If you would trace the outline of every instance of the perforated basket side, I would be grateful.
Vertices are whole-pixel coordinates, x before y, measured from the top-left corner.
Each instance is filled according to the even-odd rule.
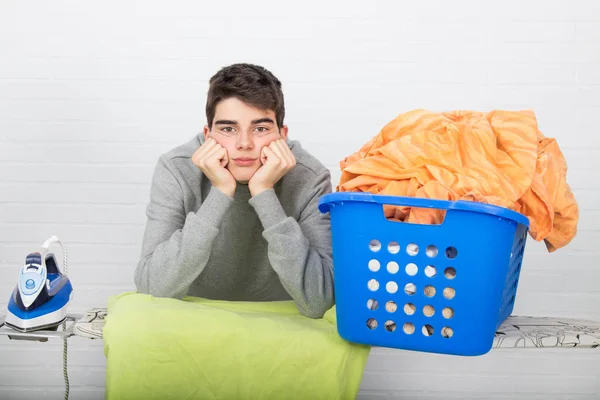
[[[386,221],[380,204],[356,201],[343,201],[330,208],[332,228],[333,250],[338,320],[338,333],[349,341],[372,345],[449,354],[478,355],[489,351],[497,325],[509,269],[516,231],[519,224],[513,220],[483,213],[463,210],[449,210],[443,225],[414,225]],[[414,255],[408,253],[410,243],[418,245],[422,251]],[[427,255],[427,248],[433,245],[438,251],[437,257]],[[407,274],[407,265],[416,264],[417,272],[413,275]],[[450,260],[446,252],[451,248],[457,251],[457,256]],[[380,243],[377,252],[369,246],[374,239]],[[427,274],[428,266],[433,266],[436,273],[431,277]],[[446,274],[448,267],[455,271],[451,280]],[[410,283],[415,286],[411,295],[405,290]],[[373,281],[378,282],[375,290],[370,286]],[[394,274],[388,268],[393,263]],[[451,299],[445,293],[453,293]],[[414,307],[414,313],[406,313]],[[390,305],[396,309],[390,312]]]

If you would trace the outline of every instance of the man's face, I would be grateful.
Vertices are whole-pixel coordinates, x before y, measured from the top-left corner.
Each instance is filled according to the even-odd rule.
[[[280,138],[287,138],[287,126],[278,129],[276,122],[275,112],[271,110],[260,110],[247,104],[236,98],[230,98],[217,103],[212,127],[204,126],[204,133],[205,139],[211,137],[227,150],[229,160],[227,167],[237,182],[247,183],[254,174],[262,165],[260,159],[262,148],[269,145],[273,141]]]

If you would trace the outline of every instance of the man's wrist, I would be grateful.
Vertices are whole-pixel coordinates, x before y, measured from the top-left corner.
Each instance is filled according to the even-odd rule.
[[[216,186],[217,190],[218,189],[225,194],[230,197],[233,198],[235,193],[235,186],[231,187],[222,187]]]
[[[249,184],[249,189],[252,196],[253,197],[258,195],[265,191],[273,188],[272,186],[264,185],[253,185]]]
[[[281,222],[287,218],[286,213],[282,206],[278,197],[273,189],[268,189],[249,199],[249,203],[255,210],[265,230]]]

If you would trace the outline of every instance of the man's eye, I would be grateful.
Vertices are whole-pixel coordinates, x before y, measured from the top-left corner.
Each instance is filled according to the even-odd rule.
[[[231,133],[235,130],[231,127],[225,127],[221,129],[223,130],[222,131],[229,133]]]
[[[267,132],[268,132],[268,128],[264,127],[257,127],[256,129],[257,131],[262,133]]]

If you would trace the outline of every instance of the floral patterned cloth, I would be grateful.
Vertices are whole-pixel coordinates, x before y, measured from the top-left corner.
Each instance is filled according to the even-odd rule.
[[[563,318],[541,317],[511,316],[498,328],[495,338],[493,348],[518,348],[569,347],[596,348],[600,346],[600,322],[593,321]]]

